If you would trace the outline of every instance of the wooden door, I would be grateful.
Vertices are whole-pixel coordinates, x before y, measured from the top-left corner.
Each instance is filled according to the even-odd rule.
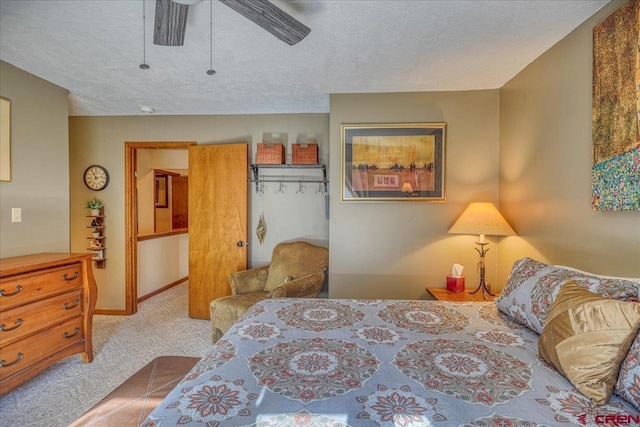
[[[171,178],[172,186],[171,202],[172,204],[172,229],[184,228],[188,227],[188,176],[176,176]]]
[[[246,269],[247,249],[245,242],[247,241],[248,169],[248,146],[245,142],[237,144],[220,144],[189,147],[189,187],[188,191],[189,253],[189,317],[210,319],[209,305],[212,300],[231,294],[227,276],[233,272]]]

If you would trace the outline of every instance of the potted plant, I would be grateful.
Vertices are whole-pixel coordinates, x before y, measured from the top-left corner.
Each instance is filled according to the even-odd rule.
[[[85,205],[86,208],[91,210],[91,216],[98,216],[100,215],[100,211],[103,207],[105,203],[101,200],[97,198],[93,198],[89,200],[88,200]]]

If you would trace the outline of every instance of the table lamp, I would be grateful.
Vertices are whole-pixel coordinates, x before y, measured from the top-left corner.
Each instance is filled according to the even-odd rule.
[[[483,295],[486,293],[492,296],[495,296],[487,286],[485,279],[485,254],[489,249],[484,247],[489,244],[485,240],[485,235],[506,236],[516,234],[511,227],[493,204],[489,202],[474,202],[469,205],[449,230],[448,234],[475,234],[480,235],[478,244],[481,248],[475,248],[480,255],[480,260],[478,264],[478,269],[480,276],[480,283],[477,289],[470,293],[474,294],[482,289]]]

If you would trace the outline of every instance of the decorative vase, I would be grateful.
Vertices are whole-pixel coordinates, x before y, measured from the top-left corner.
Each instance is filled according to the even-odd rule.
[[[100,214],[100,209],[93,209],[89,210],[91,211],[91,216],[99,216]]]

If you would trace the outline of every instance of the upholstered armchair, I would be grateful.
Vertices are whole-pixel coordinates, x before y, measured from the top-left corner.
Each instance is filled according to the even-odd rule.
[[[212,339],[214,343],[254,304],[264,299],[271,298],[316,298],[323,287],[325,280],[325,274],[328,264],[328,249],[304,242],[292,242],[277,244],[272,253],[271,261],[269,265],[233,273],[228,277],[232,295],[213,300],[210,304],[212,331]]]

